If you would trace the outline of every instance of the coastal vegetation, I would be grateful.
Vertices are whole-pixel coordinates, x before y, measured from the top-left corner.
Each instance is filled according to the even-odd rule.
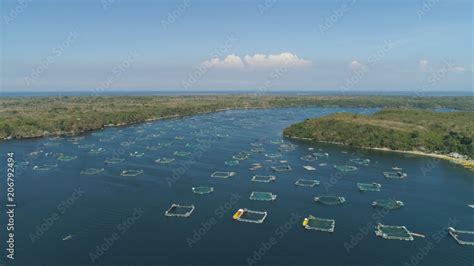
[[[190,115],[207,112],[213,112],[225,109],[282,107],[301,106],[320,106],[361,107],[366,108],[381,107],[404,108],[445,108],[461,110],[474,110],[473,97],[419,97],[397,96],[324,96],[300,95],[296,96],[282,95],[213,95],[191,96],[119,96],[57,97],[0,97],[0,138],[23,138],[38,137],[50,135],[75,134],[103,128],[107,126],[123,125],[170,117]]]
[[[384,148],[402,151],[417,151],[425,153],[450,154],[459,154],[474,159],[474,112],[467,111],[443,112],[437,112],[429,110],[413,109],[383,109],[371,115],[365,115],[349,113],[338,113],[314,119],[308,119],[302,122],[292,125],[284,130],[284,135],[290,137],[315,139],[315,140],[369,148]]]

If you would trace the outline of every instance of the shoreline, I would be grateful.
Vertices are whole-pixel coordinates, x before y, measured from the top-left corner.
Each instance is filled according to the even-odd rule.
[[[454,158],[448,155],[444,154],[430,153],[419,151],[414,150],[410,151],[398,150],[394,150],[389,148],[381,147],[371,147],[353,146],[349,146],[352,147],[360,148],[364,149],[382,151],[389,152],[393,152],[405,154],[409,154],[422,156],[426,156],[434,158],[447,160],[455,164],[460,165],[469,170],[474,171],[474,160],[470,160]],[[311,138],[302,138],[294,136],[283,136],[291,139],[306,140],[313,141],[324,143],[348,146],[348,145],[343,143],[319,140]]]

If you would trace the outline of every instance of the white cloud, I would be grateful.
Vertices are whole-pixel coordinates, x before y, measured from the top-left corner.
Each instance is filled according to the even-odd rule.
[[[429,66],[429,61],[425,59],[423,59],[419,61],[419,68],[422,70],[428,70]]]
[[[294,54],[285,52],[280,54],[268,54],[270,55],[263,54],[245,55],[242,60],[240,57],[233,54],[227,56],[223,59],[215,58],[205,61],[201,63],[207,67],[228,68],[262,68],[291,67],[306,67],[311,65],[311,61],[300,58]]]
[[[352,61],[349,65],[350,69],[353,71],[357,71],[363,69],[365,66],[361,63],[356,60]]]
[[[277,54],[273,55],[273,54],[268,55],[262,54],[254,54],[253,56],[247,55],[244,58],[244,60],[249,67],[266,68],[273,68],[282,66],[289,67],[306,67],[311,65],[310,61],[298,57],[298,56],[291,53],[285,52],[286,53]]]
[[[218,58],[214,58],[203,62],[202,65],[206,66],[207,67],[230,68],[240,68],[244,67],[244,65],[240,57],[235,55],[236,54],[231,54],[226,57],[222,60]]]
[[[459,66],[454,66],[449,69],[449,70],[453,72],[461,73],[466,71],[467,70],[463,67]]]

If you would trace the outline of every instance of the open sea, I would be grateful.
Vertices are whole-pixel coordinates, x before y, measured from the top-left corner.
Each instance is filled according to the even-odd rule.
[[[7,152],[13,152],[16,161],[15,200],[15,261],[6,259],[6,214],[3,210],[0,216],[2,249],[0,263],[7,265],[474,265],[474,246],[459,245],[447,232],[448,225],[460,230],[474,230],[474,209],[467,204],[474,204],[474,173],[458,165],[428,157],[360,149],[336,145],[284,138],[281,130],[293,123],[334,112],[374,113],[377,109],[347,108],[317,108],[301,107],[252,110],[236,110],[106,129],[75,137],[31,139],[2,141],[2,161],[0,169],[5,174]],[[375,227],[379,222],[386,225],[404,225],[409,231],[425,235],[412,241],[390,240],[375,236]],[[335,220],[334,232],[307,230],[302,226],[303,218],[310,216]],[[240,208],[268,212],[262,224],[233,221],[232,216]],[[196,207],[189,217],[167,217],[164,212],[174,203]],[[403,201],[404,206],[395,210],[386,210],[370,206],[375,199],[394,199]],[[340,205],[324,205],[314,201],[314,197],[325,195],[345,197],[346,202]],[[274,201],[255,201],[248,198],[253,191],[270,192],[278,196]],[[408,177],[401,179],[384,178],[383,172],[393,172],[393,167],[401,167]],[[356,183],[380,183],[380,191],[359,191]],[[253,175],[274,175],[277,180],[267,183],[251,182]],[[320,181],[316,187],[295,186],[295,182],[300,178]],[[209,186],[215,190],[208,194],[194,194],[192,187]],[[355,165],[356,170],[345,172],[335,169],[335,165]],[[228,178],[210,177],[216,171],[236,173]],[[273,171],[272,166],[291,166],[291,171]],[[3,175],[1,205],[5,206],[5,175]],[[136,176],[125,176],[120,174],[128,170],[138,171]],[[310,165],[317,169],[310,172],[302,167]],[[161,165],[154,160],[173,159]],[[249,170],[253,163],[260,165],[259,169]],[[358,159],[370,159],[368,163],[362,165]]]

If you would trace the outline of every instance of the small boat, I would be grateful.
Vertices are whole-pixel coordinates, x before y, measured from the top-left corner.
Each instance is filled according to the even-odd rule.
[[[467,206],[471,207],[469,208],[474,208],[474,204],[471,204]]]
[[[72,235],[68,235],[62,239],[64,241],[72,239],[73,236]]]
[[[306,227],[308,225],[309,221],[309,219],[308,218],[304,218],[304,220],[302,224],[303,227]]]
[[[244,209],[239,209],[238,211],[237,209],[237,213],[236,211],[233,216],[233,220],[235,220],[239,219],[244,212]]]
[[[403,168],[397,167],[392,167],[393,170],[399,171],[403,170]]]
[[[306,165],[308,166],[303,166],[303,168],[309,171],[313,171],[317,169],[311,166]]]

